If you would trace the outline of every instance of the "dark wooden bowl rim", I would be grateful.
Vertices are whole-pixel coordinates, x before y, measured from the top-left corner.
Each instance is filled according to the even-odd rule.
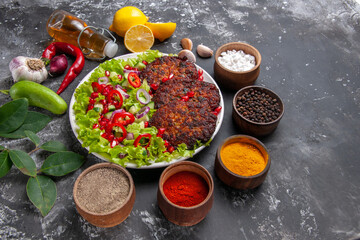
[[[214,185],[213,180],[210,174],[204,167],[197,163],[189,161],[183,161],[172,164],[165,169],[162,173],[159,180],[159,184],[158,186],[161,194],[167,203],[176,208],[189,210],[190,209],[195,209],[200,207],[207,203],[211,197],[212,193],[213,195]],[[190,165],[199,169],[205,173],[209,180],[209,185],[208,183],[209,190],[207,197],[200,203],[196,205],[188,207],[177,205],[168,200],[166,196],[163,191],[163,187],[161,183],[165,175],[170,169],[178,167],[184,165]],[[187,171],[189,170],[185,170],[183,171]],[[206,179],[204,179],[207,183]]]
[[[227,71],[236,74],[243,74],[251,72],[255,70],[260,66],[262,58],[260,52],[253,46],[249,44],[241,42],[230,42],[219,47],[216,52],[215,55],[215,61],[219,67],[225,71]],[[254,56],[256,60],[256,64],[252,69],[245,71],[234,71],[224,67],[218,60],[218,58],[223,51],[224,53],[224,50],[223,49],[231,45],[235,45],[242,46],[240,47],[246,46],[254,50],[257,54],[257,56]],[[241,48],[240,48],[239,50],[245,50]]]
[[[240,115],[240,118],[246,121],[255,125],[265,126],[273,124],[277,122],[283,117],[284,111],[285,111],[283,102],[279,96],[276,93],[269,89],[265,87],[253,85],[251,86],[247,86],[241,89],[234,95],[233,102],[233,108],[236,112],[239,117]],[[280,104],[282,106],[280,106],[282,110],[279,116],[274,120],[270,122],[264,123],[257,122],[250,120],[246,118],[241,114],[240,114],[236,108],[236,100],[238,95],[248,89],[250,89],[251,88],[258,89],[267,91],[273,95],[277,100]]]
[[[120,210],[125,205],[129,202],[132,195],[134,191],[135,186],[131,175],[126,169],[119,165],[112,163],[107,162],[109,163],[101,163],[95,164],[84,170],[79,176],[76,181],[74,185],[73,193],[73,197],[76,204],[81,210],[89,214],[96,216],[106,216],[114,213]],[[92,212],[84,208],[79,202],[77,198],[77,193],[78,185],[80,181],[80,179],[88,173],[99,168],[106,168],[115,169],[120,171],[124,173],[127,177],[128,178],[130,187],[128,196],[127,197],[123,203],[117,208],[109,212],[103,213],[98,213]]]
[[[222,141],[217,150],[217,157],[221,166],[226,170],[226,172],[235,177],[240,178],[247,179],[251,179],[256,178],[262,175],[267,172],[270,167],[271,163],[271,159],[268,153],[268,151],[264,144],[262,142],[255,138],[251,136],[247,135],[234,135],[232,136],[231,136]],[[268,157],[266,165],[264,169],[259,173],[255,175],[247,176],[240,175],[233,172],[228,169],[223,163],[221,157],[220,152],[223,146],[229,141],[236,139],[244,139],[242,138],[247,138],[259,144],[265,151],[268,155]],[[254,146],[258,148],[255,144]]]

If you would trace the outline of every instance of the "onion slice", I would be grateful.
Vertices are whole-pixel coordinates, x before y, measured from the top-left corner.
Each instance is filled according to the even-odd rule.
[[[149,103],[150,101],[150,97],[149,93],[145,90],[143,89],[139,89],[136,94],[137,99],[141,104],[145,104],[144,105]],[[143,100],[142,102],[140,96],[141,92],[143,94],[146,100],[145,99],[145,103]]]
[[[134,134],[130,132],[128,132],[126,136],[126,139],[129,140],[133,140],[134,138]]]
[[[124,69],[124,71],[123,69],[124,73],[129,73],[134,72],[139,75],[141,72],[141,71],[136,70]]]
[[[139,119],[143,117],[150,111],[150,107],[146,106],[143,107],[143,109],[142,107],[138,113],[136,113],[136,118]]]
[[[125,110],[123,109],[117,109],[119,110],[115,110],[112,114],[110,118],[111,122],[112,121],[115,114],[125,112]]]
[[[98,83],[101,84],[107,84],[109,82],[109,78],[105,76],[103,77],[99,77],[98,79]]]
[[[128,99],[130,96],[130,95],[126,93],[120,85],[117,85],[115,86],[116,90],[117,90],[121,93],[124,98]]]

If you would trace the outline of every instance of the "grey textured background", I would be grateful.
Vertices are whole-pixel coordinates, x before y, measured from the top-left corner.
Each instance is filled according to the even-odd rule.
[[[241,133],[234,125],[231,116],[231,105],[234,92],[222,90],[225,103],[225,117],[220,131],[209,147],[192,159],[211,171],[215,185],[215,199],[213,208],[203,221],[192,227],[179,227],[167,221],[157,206],[156,195],[158,179],[162,170],[130,170],[136,185],[137,198],[132,213],[121,225],[108,229],[94,227],[81,218],[76,211],[72,197],[72,190],[75,179],[86,167],[102,161],[91,155],[87,156],[87,161],[81,169],[64,177],[54,178],[58,191],[57,201],[48,216],[43,218],[26,196],[25,187],[27,178],[14,167],[8,175],[0,179],[0,239],[355,239],[360,238],[360,126],[360,86],[359,79],[360,33],[360,1],[331,1],[321,0],[299,1],[292,0],[250,1],[243,0],[197,1],[114,1],[60,0],[8,1],[0,0],[0,89],[9,89],[13,82],[7,64],[17,55],[40,57],[43,50],[51,40],[46,31],[46,21],[54,9],[63,9],[73,13],[91,25],[110,27],[114,13],[123,6],[132,5],[141,9],[154,22],[177,22],[177,29],[171,38],[162,43],[156,42],[153,48],[166,53],[178,53],[181,49],[179,42],[184,37],[192,38],[195,47],[201,43],[215,50],[223,44],[234,41],[244,41],[258,48],[262,55],[261,72],[256,84],[265,86],[280,94],[285,104],[285,114],[278,128],[271,136],[261,139],[269,150],[272,163],[267,179],[260,188],[250,191],[238,191],[227,187],[219,181],[214,172],[214,160],[217,147],[225,137]],[[54,140],[62,141],[70,150],[87,155],[87,151],[82,148],[72,133],[67,114],[60,116],[52,115],[44,110],[32,109],[53,116],[52,122],[38,134],[43,141]],[[68,104],[78,82],[100,63],[87,61],[84,70],[61,96]],[[33,147],[29,140],[11,140],[0,138],[0,145],[30,151]],[[197,64],[213,76],[214,57],[207,59],[198,59]],[[44,85],[56,91],[62,81],[62,77],[45,80]],[[39,167],[47,154],[43,152],[32,155]],[[119,49],[117,56],[128,53],[123,44],[123,39],[118,37]],[[10,100],[8,96],[0,94],[1,105]]]

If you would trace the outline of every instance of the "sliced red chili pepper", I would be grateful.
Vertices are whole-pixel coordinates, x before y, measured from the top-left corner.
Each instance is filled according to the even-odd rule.
[[[181,96],[181,99],[180,100],[185,102],[189,101],[189,96],[185,95],[186,96]]]
[[[103,89],[101,85],[97,82],[94,82],[91,84],[93,89],[95,93],[102,92],[102,88]]]
[[[162,81],[163,83],[169,80],[169,78],[165,77],[161,79],[163,80]]]
[[[203,70],[201,69],[198,70],[198,75],[201,76],[203,75]]]
[[[131,85],[132,86],[136,88],[140,87],[141,85],[141,81],[137,74],[134,72],[130,72],[128,76],[128,81]]]
[[[222,108],[221,106],[218,106],[212,113],[216,115],[218,115],[220,112]]]
[[[158,134],[161,134],[162,135],[165,131],[167,129],[163,128],[159,128],[158,130]]]
[[[192,97],[194,97],[195,93],[194,91],[189,91],[188,93],[187,91],[187,96],[191,98]]]
[[[157,90],[159,86],[158,84],[151,84],[150,87],[155,90]]]
[[[204,79],[203,75],[200,75],[198,79],[199,81],[203,81]]]
[[[53,42],[45,49],[42,55],[42,58],[48,59],[52,59],[55,55],[59,53],[63,53],[71,55],[75,57],[76,57],[76,59],[73,64],[69,69],[57,92],[55,93],[59,94],[62,93],[69,84],[79,75],[82,70],[84,66],[85,62],[84,56],[81,50],[77,47],[67,43],[63,42]]]
[[[128,112],[119,112],[121,113],[116,113],[113,117],[112,122],[115,123],[119,123],[125,126],[130,124],[134,122],[135,120],[135,119],[134,115]]]
[[[173,75],[175,74],[171,73],[168,78],[169,79],[171,79],[175,76]]]
[[[144,133],[146,134],[141,134],[135,139],[134,144],[135,147],[139,146],[139,145],[146,148],[150,145],[150,142],[152,135],[148,133]],[[140,142],[144,139],[146,139],[147,137],[148,139],[147,143],[144,143],[147,145],[143,145],[141,144],[145,144]]]
[[[118,127],[122,130],[121,135],[121,137],[117,137],[115,132],[115,138],[118,143],[120,143],[126,138],[127,132],[124,126],[120,123],[112,123],[111,125],[110,123],[111,129],[110,129],[112,133],[114,127]],[[121,132],[116,132],[119,133]]]
[[[116,90],[112,90],[107,96],[107,102],[112,103],[110,102],[117,101],[118,101],[118,103],[116,107],[119,108],[122,106],[123,102],[123,98],[120,92]]]

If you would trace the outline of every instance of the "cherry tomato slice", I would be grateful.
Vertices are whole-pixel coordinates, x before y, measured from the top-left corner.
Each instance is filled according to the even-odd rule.
[[[133,86],[135,88],[137,88],[141,86],[141,81],[137,74],[134,72],[130,72],[128,76],[128,81],[132,87]]]

